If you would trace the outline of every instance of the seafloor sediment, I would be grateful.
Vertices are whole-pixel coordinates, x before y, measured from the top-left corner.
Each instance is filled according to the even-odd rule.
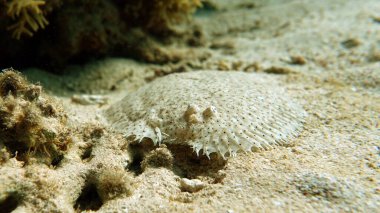
[[[198,11],[194,17],[206,37],[206,47],[191,47],[192,57],[175,63],[154,65],[121,58],[109,58],[95,61],[85,65],[68,67],[61,77],[39,69],[21,70],[30,82],[38,82],[42,85],[41,96],[54,98],[54,108],[60,109],[59,115],[67,114],[67,122],[58,122],[61,130],[70,131],[70,141],[63,150],[51,145],[50,149],[18,150],[8,148],[9,142],[0,144],[0,209],[9,212],[79,212],[83,211],[114,212],[330,212],[377,212],[380,207],[380,134],[379,130],[380,98],[380,26],[379,19],[380,3],[375,0],[286,1],[282,0],[260,1],[241,0],[237,1],[211,0],[207,2],[212,9]],[[225,160],[212,155],[210,159],[202,155],[198,156],[188,147],[167,145],[155,146],[149,141],[133,143],[111,128],[102,115],[105,110],[128,94],[158,78],[177,72],[190,72],[196,70],[218,70],[222,72],[258,72],[278,82],[292,99],[301,104],[308,114],[303,131],[287,145],[256,152],[240,153],[235,157]],[[37,103],[24,99],[22,91],[17,103],[33,107],[37,114],[41,113]]]

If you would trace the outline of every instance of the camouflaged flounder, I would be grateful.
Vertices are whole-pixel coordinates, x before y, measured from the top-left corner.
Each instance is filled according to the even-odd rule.
[[[288,97],[284,91],[270,75],[238,72],[198,71],[178,74],[172,74],[165,77],[159,78],[128,95],[120,101],[109,108],[104,114],[115,129],[121,131],[128,137],[134,136],[136,140],[140,141],[144,138],[150,138],[154,143],[179,144],[186,144],[192,147],[197,153],[201,150],[207,155],[215,152],[224,157],[233,156],[239,151],[250,151],[254,149],[265,149],[277,144],[283,144],[297,136],[302,128],[306,112],[297,104]]]

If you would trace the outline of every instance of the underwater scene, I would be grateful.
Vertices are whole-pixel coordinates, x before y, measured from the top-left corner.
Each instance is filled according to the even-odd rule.
[[[88,212],[217,212],[223,213],[258,212],[379,212],[380,206],[380,0],[81,0],[0,0],[0,212],[60,212],[65,213]]]

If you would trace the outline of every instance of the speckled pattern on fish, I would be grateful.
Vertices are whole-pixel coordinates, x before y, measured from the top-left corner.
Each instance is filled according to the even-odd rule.
[[[135,140],[141,140],[149,137],[154,143],[179,144],[186,144],[190,146],[198,153],[202,150],[202,154],[218,153],[223,157],[236,155],[237,151],[248,151],[269,148],[273,145],[286,143],[293,138],[297,136],[302,128],[306,112],[286,94],[284,90],[271,75],[265,74],[234,72],[206,71],[198,71],[178,74],[172,74],[158,79],[140,88],[109,108],[104,114],[115,129],[124,133],[126,137],[135,136]]]

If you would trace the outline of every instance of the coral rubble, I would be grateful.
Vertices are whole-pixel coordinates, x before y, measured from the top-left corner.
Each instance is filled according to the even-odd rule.
[[[19,73],[12,69],[5,69],[0,75],[0,146],[5,146],[11,154],[21,160],[27,161],[30,156],[37,155],[44,161],[49,164],[60,158],[70,142],[70,134],[66,127],[66,115],[56,102],[49,97],[42,95],[42,87],[38,85],[30,84]]]

